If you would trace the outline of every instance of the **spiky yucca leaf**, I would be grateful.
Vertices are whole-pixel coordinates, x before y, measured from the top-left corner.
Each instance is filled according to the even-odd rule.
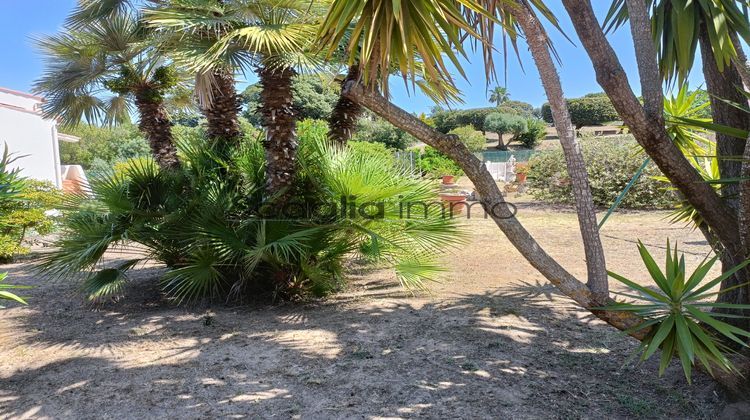
[[[3,282],[7,279],[7,273],[0,273],[0,300],[6,300],[13,301],[27,306],[27,302],[21,297],[14,293],[8,291],[8,289],[27,289],[31,286],[26,286],[12,285]],[[5,307],[0,305],[0,309],[3,309]]]
[[[609,272],[610,276],[625,285],[629,291],[617,294],[637,300],[633,302],[621,302],[608,306],[609,310],[634,312],[645,321],[634,330],[650,328],[649,333],[639,348],[641,362],[647,360],[660,348],[662,352],[659,370],[660,376],[676,355],[679,359],[687,380],[691,381],[693,367],[698,360],[711,375],[715,366],[730,372],[735,368],[726,356],[731,350],[720,341],[727,339],[746,347],[746,340],[750,337],[750,333],[720,320],[737,315],[704,311],[716,308],[736,310],[749,310],[750,305],[715,303],[709,300],[726,291],[713,291],[723,281],[748,265],[750,261],[746,261],[711,280],[703,281],[719,257],[705,258],[691,274],[687,273],[684,255],[679,254],[677,247],[672,248],[668,240],[664,269],[660,268],[646,247],[639,240],[638,249],[644,264],[658,289],[654,290],[613,272]]]

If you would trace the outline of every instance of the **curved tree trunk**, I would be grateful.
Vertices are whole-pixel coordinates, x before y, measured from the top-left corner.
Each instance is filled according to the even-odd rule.
[[[521,9],[510,9],[522,28],[538,70],[549,101],[556,130],[559,136],[566,162],[568,173],[571,178],[579,224],[585,251],[588,279],[587,285],[597,301],[605,302],[609,295],[608,278],[603,247],[600,239],[596,213],[581,146],[577,139],[570,117],[558,74],[548,48],[548,40],[546,32],[530,7],[525,2]]]
[[[356,129],[356,125],[364,110],[360,105],[352,101],[342,94],[339,97],[337,102],[332,111],[329,121],[329,137],[333,140],[341,144],[346,144],[352,137]],[[359,64],[350,65],[347,75],[342,83],[343,87],[348,81],[359,81],[360,75]]]
[[[503,133],[497,133],[498,135],[499,140],[498,141],[498,145],[495,147],[499,150],[503,151],[507,151],[509,149],[508,148],[503,139]]]
[[[564,5],[572,21],[577,34],[594,65],[598,82],[612,101],[617,111],[631,130],[636,139],[661,170],[698,211],[712,229],[736,263],[742,262],[744,253],[741,252],[738,222],[730,208],[701,177],[671,140],[663,126],[644,109],[633,92],[626,75],[614,51],[605,36],[593,11],[590,0],[563,0]]]
[[[706,87],[710,97],[713,121],[719,124],[750,131],[750,119],[747,113],[724,101],[740,104],[747,104],[747,99],[739,90],[743,83],[741,75],[733,64],[725,67],[722,73],[717,66],[710,41],[704,25],[702,23],[699,36],[704,77],[706,81]],[[716,141],[719,169],[721,178],[739,178],[742,174],[743,163],[739,158],[745,154],[746,140],[723,134],[717,132]],[[741,183],[726,183],[721,185],[721,194],[732,210],[740,225],[740,232],[747,230],[746,221],[739,219]],[[718,296],[717,301],[724,303],[750,304],[750,285],[730,290]],[[723,282],[722,289],[727,289],[747,282],[747,271],[743,270]],[[736,265],[730,255],[722,255],[722,270],[727,271]],[[731,320],[735,324],[744,328],[750,327],[750,320],[738,320]],[[745,248],[745,257],[749,256]]]
[[[235,80],[231,71],[222,69],[214,71],[212,75],[213,80],[210,88],[211,92],[208,104],[202,109],[207,121],[207,135],[213,139],[222,139],[233,145],[237,143],[242,134],[240,129],[238,116],[241,109],[241,102],[237,94],[235,84]]]
[[[164,169],[170,169],[180,167],[177,155],[177,151],[173,141],[172,130],[172,125],[167,112],[161,99],[153,99],[159,95],[154,95],[149,91],[140,91],[135,94],[135,100],[136,106],[139,112],[139,129],[145,134],[153,156],[158,165]]]
[[[293,99],[292,82],[296,72],[290,68],[272,68],[262,67],[258,72],[262,89],[260,96],[261,104],[260,108],[262,123],[266,136],[264,143],[266,155],[267,192],[274,201],[283,202],[287,200],[294,179],[297,167],[297,158],[296,117],[293,107]]]
[[[602,305],[587,286],[578,280],[563,268],[560,264],[547,254],[515,217],[513,212],[506,203],[496,183],[482,162],[461,143],[455,135],[448,135],[439,132],[407,112],[391,103],[379,93],[366,88],[361,84],[349,82],[342,91],[348,98],[360,104],[386,120],[453,159],[471,180],[482,198],[482,203],[490,216],[524,258],[562,292],[583,307],[588,309],[598,317],[621,330],[627,330],[641,324],[642,320],[631,313],[604,311],[596,309]],[[630,334],[641,340],[648,332],[647,328]]]

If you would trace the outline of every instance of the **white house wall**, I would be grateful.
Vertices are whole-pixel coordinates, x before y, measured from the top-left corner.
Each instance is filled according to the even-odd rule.
[[[21,168],[23,176],[30,178],[49,181],[60,188],[61,184],[57,148],[57,140],[55,131],[55,124],[53,120],[46,120],[35,112],[24,109],[17,109],[6,104],[4,105],[0,96],[0,149],[3,143],[8,145],[11,152],[19,156],[28,154],[28,157],[19,159],[14,163],[15,167]]]

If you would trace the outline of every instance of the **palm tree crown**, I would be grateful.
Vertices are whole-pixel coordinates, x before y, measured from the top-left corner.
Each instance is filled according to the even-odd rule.
[[[495,104],[499,107],[500,105],[509,100],[510,96],[507,90],[507,88],[498,86],[491,90],[489,101]]]

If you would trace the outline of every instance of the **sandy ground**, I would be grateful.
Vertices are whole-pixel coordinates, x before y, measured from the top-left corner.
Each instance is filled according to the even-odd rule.
[[[726,405],[710,379],[698,375],[689,387],[676,364],[661,378],[657,378],[655,360],[639,366],[627,361],[637,344],[575,308],[525,262],[489,220],[466,221],[469,243],[443,256],[449,272],[427,295],[411,296],[398,289],[392,272],[353,270],[351,288],[325,300],[303,304],[233,306],[219,303],[177,308],[162,299],[155,284],[161,268],[146,268],[136,272],[125,299],[95,308],[86,303],[77,288],[30,274],[33,261],[8,266],[13,283],[35,285],[28,293],[31,305],[0,310],[0,418],[209,418],[226,417],[333,418],[714,418]],[[661,254],[667,236],[681,245],[693,267],[709,250],[699,233],[666,224],[663,212],[616,214],[602,232],[611,270],[644,279],[634,242],[638,237]],[[586,274],[574,214],[570,210],[522,204],[518,216],[547,250],[576,275]]]

